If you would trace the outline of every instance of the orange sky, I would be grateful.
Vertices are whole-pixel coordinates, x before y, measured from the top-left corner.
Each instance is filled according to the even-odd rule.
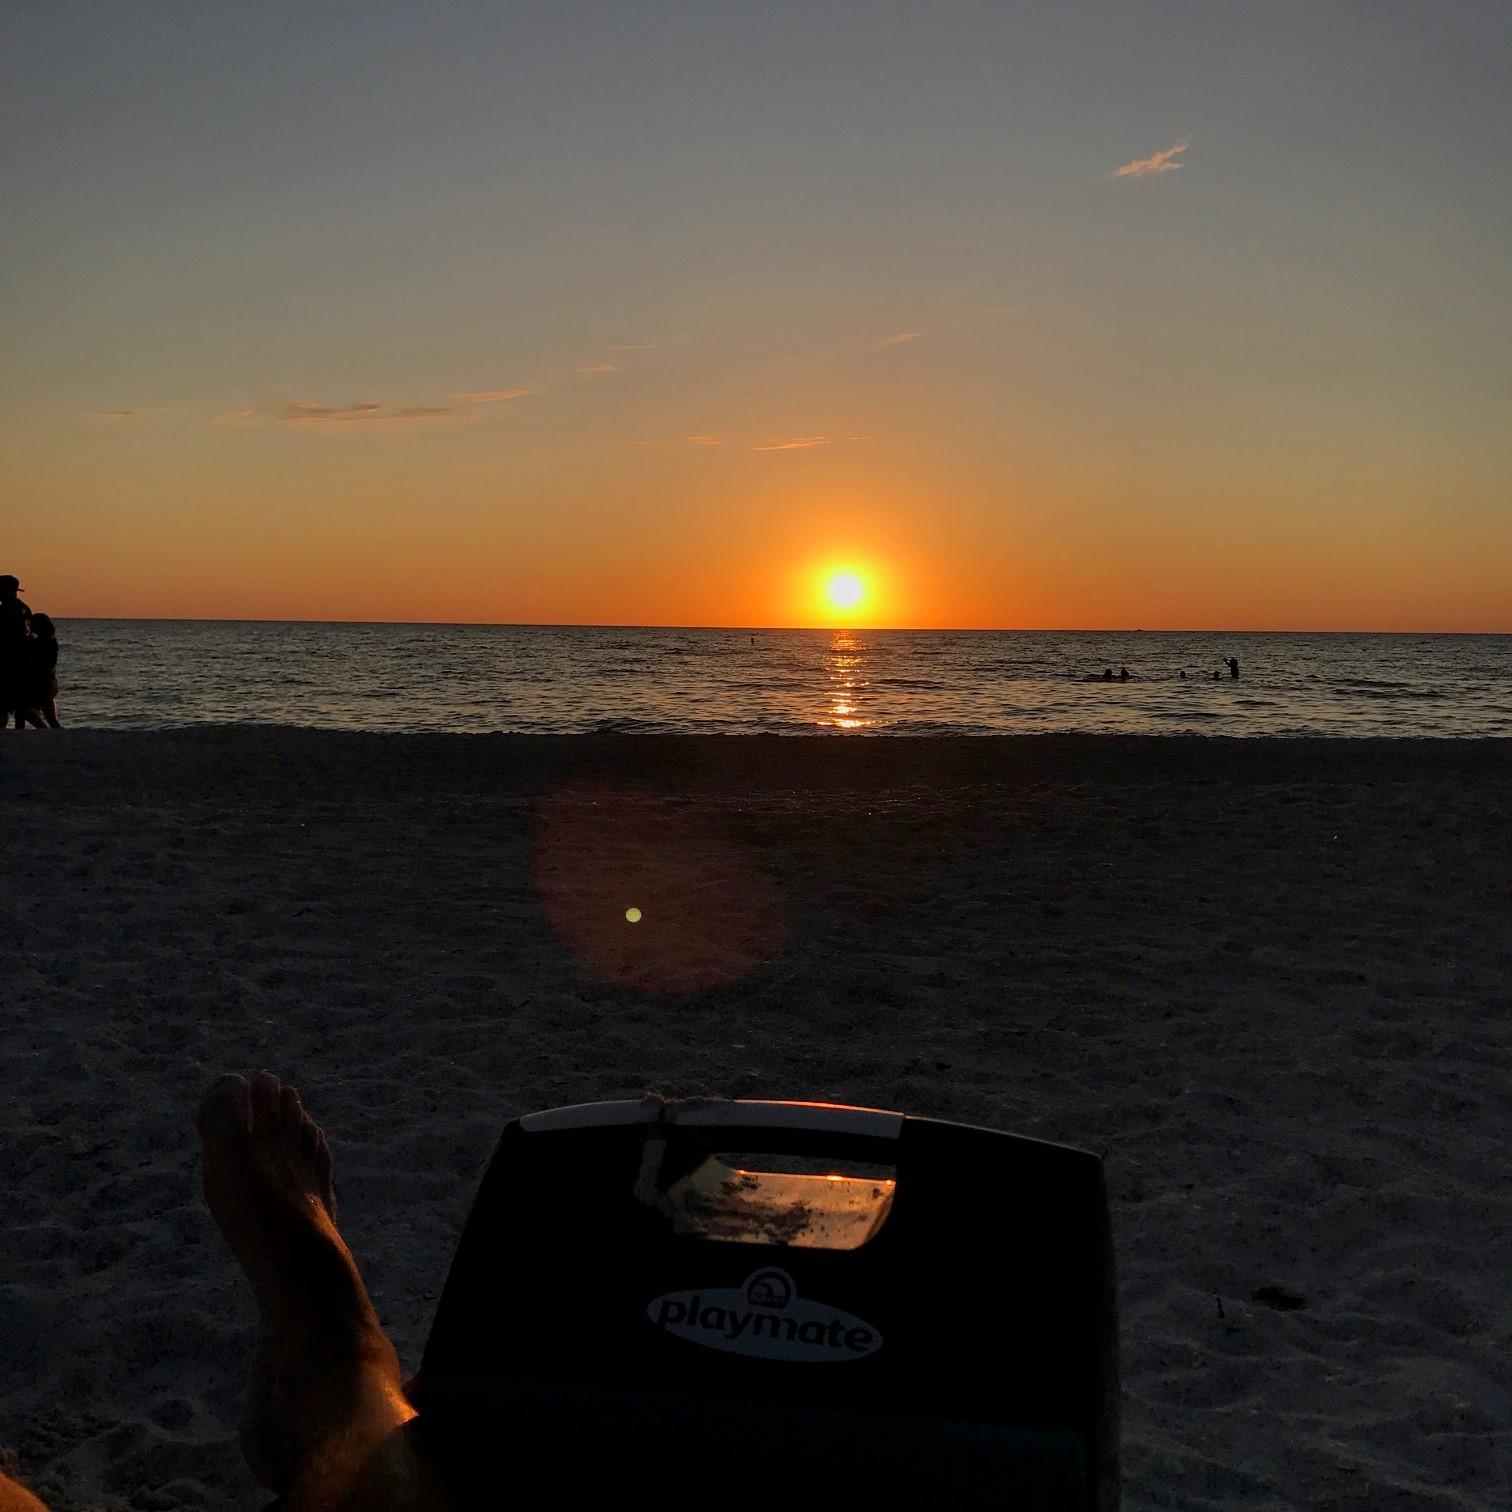
[[[316,16],[265,29],[214,3],[174,20],[87,11],[67,30],[13,13],[4,23],[13,79],[6,174],[8,276],[0,300],[0,569],[21,575],[32,606],[59,615],[765,625],[832,623],[819,584],[830,565],[863,568],[874,588],[852,622],[889,626],[1512,630],[1512,310],[1506,280],[1505,95],[1478,23],[1394,14],[1360,47],[1359,19],[1282,6],[1174,17],[1160,6],[929,19],[919,7],[826,7],[822,16],[779,0],[760,13],[660,19],[597,12],[591,47],[576,9],[448,16],[419,38],[383,5],[360,34]],[[801,67],[779,40],[791,23],[807,38]]]
[[[43,427],[6,451],[6,493],[31,500],[25,516],[8,521],[5,553],[35,606],[65,616],[305,618],[532,622],[1073,628],[1140,627],[1493,630],[1510,628],[1512,546],[1504,516],[1477,504],[1473,477],[1452,530],[1413,502],[1434,480],[1355,467],[1330,480],[1329,500],[1299,499],[1297,468],[1255,466],[1227,488],[1188,476],[1178,457],[1128,473],[1113,458],[1073,468],[1033,449],[990,446],[941,468],[897,441],[868,440],[768,453],[594,434],[569,453],[524,408],[461,426],[289,434],[263,426],[213,427],[174,416],[78,427],[77,440]],[[860,568],[869,594],[854,614],[835,614],[821,591],[827,569]]]

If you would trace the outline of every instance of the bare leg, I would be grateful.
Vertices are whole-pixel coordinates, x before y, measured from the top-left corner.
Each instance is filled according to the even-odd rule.
[[[440,1508],[440,1494],[403,1426],[416,1416],[403,1393],[397,1358],[379,1323],[352,1256],[336,1228],[331,1154],[323,1133],[305,1113],[295,1090],[264,1071],[251,1078],[224,1076],[206,1094],[199,1113],[205,1200],[257,1294],[259,1325],[253,1381],[242,1424],[242,1445],[255,1474],[271,1489],[286,1494],[288,1512],[338,1509]]]

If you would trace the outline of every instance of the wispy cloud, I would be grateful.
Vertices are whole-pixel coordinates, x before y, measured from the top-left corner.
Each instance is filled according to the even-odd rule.
[[[101,409],[94,412],[97,418],[113,421],[132,421],[140,418],[143,412],[135,409],[125,408]]]
[[[629,352],[653,350],[658,348],[659,343],[653,342],[643,343],[625,343],[612,345],[607,349],[612,352]]]
[[[303,426],[372,426],[431,421],[466,416],[466,408],[457,405],[431,406],[417,405],[405,406],[368,402],[337,406],[325,406],[303,401],[292,401],[281,405],[264,408],[244,408],[214,416],[211,423],[222,426],[256,426],[268,420]]]
[[[1180,170],[1185,164],[1175,160],[1190,147],[1189,141],[1182,140],[1169,147],[1155,153],[1148,158],[1132,160],[1116,169],[1112,177],[1138,177]]]
[[[286,403],[274,411],[275,417],[287,423],[353,425],[436,420],[455,416],[460,412],[456,406],[399,406],[374,402],[363,402],[340,406],[323,406],[301,401]]]
[[[691,435],[685,438],[687,444],[704,447],[718,447],[725,444],[718,439],[708,435]]]
[[[617,368],[613,362],[603,361],[580,366],[577,370],[578,375],[587,377],[604,375],[616,372]]]
[[[777,439],[755,446],[754,450],[763,452],[803,450],[830,445],[830,438],[825,435],[810,435]]]
[[[459,404],[468,406],[489,405],[532,395],[536,392],[533,388],[522,387],[508,389],[473,391],[460,391],[452,394],[451,398]]]
[[[919,339],[926,333],[922,330],[907,330],[886,336],[876,343],[877,349],[885,349],[913,342]]]
[[[307,401],[291,401],[267,407],[247,407],[213,416],[212,423],[218,426],[255,426],[269,421],[299,426],[375,427],[439,421],[476,419],[479,408],[527,396],[537,392],[532,386],[509,389],[458,391],[450,395],[451,403],[405,405],[368,401],[339,405],[322,405]]]

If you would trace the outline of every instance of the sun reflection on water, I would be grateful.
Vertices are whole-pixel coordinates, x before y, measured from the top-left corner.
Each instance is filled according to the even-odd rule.
[[[869,681],[865,675],[867,651],[865,643],[852,631],[837,630],[831,636],[826,661],[828,680],[824,714],[816,721],[822,726],[844,730],[856,730],[872,726],[876,721],[863,715],[862,704]]]

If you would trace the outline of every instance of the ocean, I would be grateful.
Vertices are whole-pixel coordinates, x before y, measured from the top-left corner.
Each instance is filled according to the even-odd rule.
[[[1512,636],[1174,632],[956,632],[765,630],[195,621],[76,620],[60,622],[60,713],[66,725],[102,728],[160,728],[199,724],[272,724],[371,731],[734,733],[919,735],[1062,731],[1253,736],[1512,736]],[[1127,666],[1131,679],[1106,683],[1100,674]],[[1231,655],[1241,663],[1237,681],[1222,664]]]

